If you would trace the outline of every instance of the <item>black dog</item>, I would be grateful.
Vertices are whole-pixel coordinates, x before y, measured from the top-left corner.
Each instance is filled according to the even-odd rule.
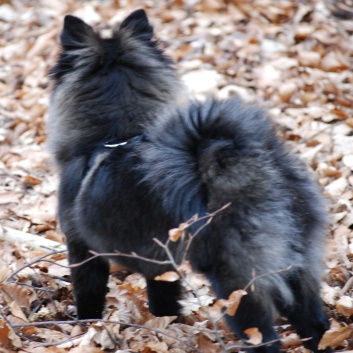
[[[138,10],[125,19],[111,39],[103,39],[81,20],[67,15],[61,38],[62,50],[57,64],[51,71],[54,84],[50,107],[49,142],[60,171],[59,216],[62,228],[67,237],[70,264],[78,263],[92,256],[88,251],[132,253],[155,260],[166,260],[166,252],[152,240],[167,241],[168,230],[197,214],[201,216],[218,209],[228,203],[232,203],[193,239],[187,257],[195,270],[204,273],[210,280],[219,298],[227,298],[234,290],[244,288],[256,273],[255,289],[244,297],[235,316],[227,317],[228,324],[238,336],[245,338],[244,329],[257,326],[267,343],[278,338],[272,324],[274,309],[287,318],[302,338],[311,338],[303,344],[312,351],[318,351],[318,343],[329,324],[321,308],[320,289],[326,220],[321,197],[317,187],[298,158],[290,154],[277,136],[272,123],[261,109],[234,99],[219,101],[210,99],[203,103],[191,102],[182,108],[177,108],[181,87],[170,59],[163,54],[152,37],[153,31],[143,10]],[[100,257],[72,270],[72,275],[79,318],[100,318],[103,310],[109,271],[109,258]],[[111,259],[146,277],[150,312],[159,316],[180,314],[181,286],[179,282],[164,282],[153,280],[156,276],[174,268],[123,256]],[[171,248],[176,261],[180,261],[185,252],[185,241],[179,240]],[[259,352],[279,352],[279,341],[253,350]]]

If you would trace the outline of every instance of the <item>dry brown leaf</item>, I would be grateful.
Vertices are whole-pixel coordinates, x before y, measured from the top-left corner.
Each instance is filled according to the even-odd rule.
[[[185,231],[190,225],[187,223],[182,223],[177,227],[179,228],[174,228],[170,230],[169,231],[169,239],[174,242],[178,241],[181,238],[179,237],[183,237],[185,233]]]
[[[353,128],[353,117],[348,117],[345,121],[345,122],[349,127]]]
[[[286,82],[288,83],[283,83],[279,88],[278,93],[282,100],[282,101],[287,102],[288,102],[297,90],[297,87],[295,83],[293,82]]]
[[[11,297],[20,307],[30,308],[33,301],[37,299],[37,297],[34,290],[31,288],[14,283],[5,283],[1,285],[4,289]]]
[[[328,347],[334,349],[340,345],[344,340],[352,337],[353,335],[353,325],[343,326],[339,325],[338,323],[334,321],[331,325],[331,328],[327,331],[326,332],[321,340],[319,345],[319,349],[322,350],[326,349]]]
[[[336,305],[336,309],[338,313],[343,315],[349,317],[352,315],[353,315],[353,300],[351,297],[345,296],[343,296],[337,300]]]
[[[11,310],[12,315],[20,319],[25,322],[28,322],[28,320],[27,318],[18,304],[14,301],[12,301],[9,305],[9,307]]]
[[[173,271],[170,271],[166,272],[161,275],[155,277],[154,280],[158,281],[173,282],[174,282],[180,279],[180,277],[178,273]]]
[[[303,103],[307,104],[309,103],[317,100],[319,96],[316,92],[300,91],[299,94],[300,99]]]
[[[40,338],[44,339],[48,342],[57,342],[66,341],[67,339],[67,335],[66,335],[62,332],[57,331],[45,328],[37,328],[37,331],[36,336],[38,336]]]
[[[347,179],[345,177],[341,177],[333,181],[325,188],[328,193],[332,196],[337,197],[343,194],[348,185]]]
[[[169,235],[169,239],[174,242],[178,241],[184,234],[184,230],[182,230],[178,228],[172,228],[174,229],[170,229],[168,233]]]
[[[146,347],[150,348],[151,351],[154,352],[160,353],[169,352],[169,348],[167,344],[164,342],[159,341],[161,342],[148,342],[146,345]]]
[[[318,154],[318,153],[325,147],[321,144],[318,145],[312,148],[305,150],[307,151],[303,153],[302,152],[301,157],[304,161],[310,165],[312,165]]]
[[[262,335],[258,328],[254,327],[255,328],[250,328],[244,331],[244,333],[248,335],[249,338],[245,341],[253,345],[257,345],[262,343],[263,336]]]
[[[29,175],[25,175],[27,176],[24,176],[23,180],[28,184],[33,185],[37,185],[41,183],[42,181],[39,179]]]
[[[257,80],[258,86],[261,89],[266,89],[266,88],[275,86],[279,84],[281,80],[281,72],[270,64],[267,64],[262,67],[257,68],[255,71],[257,76]]]
[[[84,346],[86,347],[77,347],[70,349],[69,353],[104,353],[104,351],[97,347],[90,347]],[[55,353],[54,351],[53,353]]]
[[[293,347],[297,347],[302,345],[302,342],[298,334],[294,333],[290,333],[289,335],[283,338],[281,338],[281,342],[284,349],[287,349]]]
[[[19,337],[15,334],[14,330],[10,327],[8,325],[4,319],[0,319],[0,347],[5,348],[11,349],[23,347]]]
[[[10,192],[4,192],[0,193],[0,206],[1,204],[18,203],[19,201],[20,194],[19,196],[19,194],[15,192]]]
[[[334,72],[344,70],[348,68],[349,67],[349,63],[340,52],[336,51],[329,51],[327,55],[322,59],[321,64],[321,68],[326,71],[329,71]]]
[[[114,349],[116,344],[112,338],[111,334],[109,332],[110,329],[113,329],[113,325],[107,325],[105,326],[101,323],[95,323],[89,327],[88,331],[82,337],[78,339],[80,347],[91,346],[95,346],[93,345],[98,344],[105,350],[109,350]]]
[[[83,333],[84,331],[83,327],[79,325],[75,325],[72,330],[70,334],[72,338],[73,337],[77,336]]]
[[[239,306],[242,297],[247,294],[247,292],[243,290],[237,290],[232,292],[227,300],[225,299],[221,299],[217,300],[213,306],[214,312],[213,314],[221,313],[222,308],[227,308],[226,313],[231,316],[234,316]]]
[[[230,303],[227,310],[227,314],[231,316],[234,316],[237,310],[240,303],[241,299],[244,295],[247,295],[247,292],[244,290],[236,290],[231,293],[228,299],[228,300]]]
[[[58,260],[57,259],[56,264],[52,264],[48,266],[47,271],[48,274],[55,276],[63,277],[63,279],[66,275],[68,278],[70,274],[70,270],[68,267],[69,264],[67,259],[62,259],[64,260]]]
[[[320,53],[313,51],[308,51],[302,50],[298,52],[298,58],[300,65],[304,66],[313,67],[319,67],[321,61],[321,57]]]
[[[219,11],[225,8],[223,7],[225,6],[223,2],[215,0],[201,0],[197,7],[200,11],[209,12]]]
[[[171,323],[178,317],[176,316],[166,316],[164,317],[156,317],[149,320],[145,322],[145,326],[150,328],[159,329],[164,329],[168,327],[170,323]]]
[[[29,353],[27,352],[36,353],[67,353],[67,350],[56,346],[45,347],[38,345],[38,342],[27,342],[24,350],[19,350],[18,353]],[[72,350],[69,351],[72,352]],[[94,352],[92,353],[97,353],[95,352]]]
[[[0,263],[0,284],[3,283],[3,282],[11,273],[12,272],[9,266],[3,262],[1,260]]]
[[[198,306],[197,305],[197,310],[199,310],[204,318],[208,318],[209,316],[213,319],[216,320],[220,318],[223,314],[223,310],[222,309],[227,306],[228,303],[224,303],[225,300],[221,299],[219,300],[217,300],[212,306],[205,308]]]
[[[336,179],[340,178],[342,175],[342,173],[336,168],[332,166],[325,166],[327,167],[320,168],[320,172],[322,172],[325,176],[334,177]]]
[[[197,345],[201,352],[210,353],[217,353],[219,348],[218,349],[219,344],[216,343],[209,338],[208,335],[203,334],[203,332],[201,332],[197,339]]]
[[[315,28],[313,25],[305,23],[300,23],[296,28],[295,38],[298,39],[304,39],[308,37],[314,33],[315,29]]]
[[[28,342],[24,348],[22,351],[22,349],[18,350],[18,353],[29,353],[27,352],[36,353],[67,353],[67,350],[63,349],[64,348],[59,348],[56,346],[45,347],[38,345],[38,342]]]

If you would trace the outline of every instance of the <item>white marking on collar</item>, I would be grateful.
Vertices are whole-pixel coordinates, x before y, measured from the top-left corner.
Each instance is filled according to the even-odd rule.
[[[127,141],[125,142],[114,144],[104,144],[104,147],[111,148],[113,148],[127,144]]]

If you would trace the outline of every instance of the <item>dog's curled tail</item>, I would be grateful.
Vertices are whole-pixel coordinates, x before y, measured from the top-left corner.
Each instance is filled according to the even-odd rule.
[[[143,174],[147,177],[143,178],[159,196],[168,211],[177,214],[180,221],[184,221],[196,214],[202,215],[206,212],[210,191],[215,188],[221,194],[223,189],[230,192],[235,188],[241,188],[245,181],[249,182],[259,172],[253,168],[259,167],[264,151],[276,150],[274,145],[278,143],[273,126],[262,110],[245,103],[241,99],[234,98],[226,100],[209,99],[205,103],[193,102],[185,109],[179,111],[168,117],[161,117],[146,133],[146,141],[141,149]],[[238,173],[234,173],[234,168],[238,168]]]

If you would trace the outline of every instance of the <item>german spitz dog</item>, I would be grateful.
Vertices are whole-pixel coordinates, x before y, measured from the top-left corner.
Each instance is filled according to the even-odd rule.
[[[104,39],[82,20],[70,15],[65,17],[61,40],[61,49],[56,66],[50,71],[53,87],[50,103],[49,144],[60,172],[59,201],[59,220],[67,241],[70,264],[77,264],[93,256],[90,250],[100,253],[120,252],[121,256],[98,257],[71,270],[79,319],[102,318],[109,273],[109,260],[146,277],[150,312],[157,316],[178,315],[182,313],[181,305],[182,287],[180,281],[168,282],[155,280],[156,276],[175,269],[172,265],[157,263],[168,259],[165,250],[152,239],[167,242],[169,230],[197,215],[202,217],[231,203],[206,226],[195,223],[188,230],[193,234],[201,227],[190,243],[187,237],[171,244],[170,249],[177,264],[186,255],[194,270],[205,274],[210,281],[218,298],[228,298],[233,291],[245,288],[255,275],[254,286],[242,299],[235,316],[225,316],[229,326],[240,338],[247,339],[246,329],[256,327],[262,333],[265,346],[248,348],[254,352],[279,352],[280,343],[273,326],[273,313],[283,315],[305,341],[304,346],[317,353],[320,339],[329,326],[320,297],[320,287],[326,231],[326,216],[320,191],[302,162],[288,150],[276,133],[274,125],[262,109],[235,98],[220,100],[210,98],[203,102],[185,99],[183,105],[178,103],[183,91],[171,59],[162,52],[144,10],[137,10],[127,17],[109,39]],[[139,256],[122,256],[133,253]]]

